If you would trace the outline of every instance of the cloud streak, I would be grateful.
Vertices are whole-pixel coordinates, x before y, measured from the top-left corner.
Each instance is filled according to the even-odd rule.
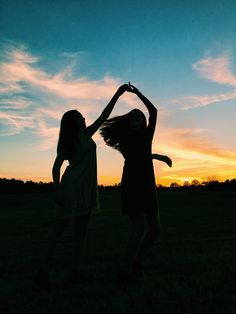
[[[219,57],[213,58],[204,58],[193,64],[193,68],[199,75],[208,80],[219,84],[222,84],[234,87],[236,87],[236,75],[232,73],[231,66],[231,60],[229,56],[225,54]]]
[[[159,170],[159,174],[162,182],[179,181],[177,182],[190,181],[194,179],[202,180],[207,178],[210,174],[214,174],[219,180],[224,180],[228,178],[234,178],[236,174],[236,152],[232,151],[226,150],[215,143],[208,135],[207,130],[196,128],[195,129],[191,128],[176,128],[167,130],[166,131],[159,141],[154,143],[153,150],[162,154],[167,154],[172,158],[173,164],[173,169],[168,169],[164,168]]]
[[[199,158],[205,160],[223,160],[226,162],[233,162],[235,165],[236,156],[236,152],[227,151],[215,143],[208,135],[208,130],[204,129],[196,128],[177,128],[166,130],[164,137],[163,135],[161,141],[169,143],[170,149],[175,153],[177,157],[181,157],[185,159],[197,159]]]
[[[11,48],[10,51],[5,52],[5,60],[8,60],[0,65],[0,74],[2,79],[3,93],[5,88],[8,93],[12,87],[12,92],[21,92],[25,91],[21,84],[23,82],[31,86],[56,95],[59,97],[67,99],[84,100],[100,100],[110,96],[111,90],[118,86],[119,82],[118,80],[105,75],[102,79],[93,81],[87,79],[82,77],[77,79],[71,79],[68,77],[72,77],[73,66],[70,65],[65,69],[58,73],[53,75],[49,74],[36,66],[39,58],[31,55],[25,50],[16,49]]]
[[[88,124],[94,120],[98,116],[121,83],[120,79],[106,75],[98,80],[92,80],[81,76],[74,78],[74,70],[80,54],[73,54],[73,56],[64,56],[64,62],[69,62],[56,73],[52,74],[39,67],[39,63],[43,61],[40,57],[31,55],[23,45],[19,46],[12,45],[4,48],[2,55],[2,60],[0,63],[0,75],[1,79],[0,92],[1,96],[0,105],[1,135],[11,135],[19,133],[26,128],[30,128],[34,134],[41,138],[41,149],[48,149],[53,142],[56,142],[58,134],[59,121],[63,113],[68,110],[78,108],[86,116]],[[136,103],[134,95],[125,95],[121,100],[124,104],[123,108],[128,109]],[[46,121],[53,120],[53,126]],[[50,134],[50,140],[45,138]]]
[[[236,90],[231,91],[233,92],[212,95],[198,96],[187,96],[179,99],[173,100],[172,99],[169,103],[170,108],[172,105],[176,110],[176,106],[179,110],[187,110],[191,109],[198,108],[221,102],[223,102],[231,100],[236,99]]]
[[[30,128],[30,129],[34,128],[35,124],[34,118],[30,117],[26,114],[20,114],[20,115],[13,112],[0,112],[0,117],[1,125],[5,127],[1,127],[1,135],[12,135],[17,134],[24,130],[26,128]]]
[[[192,95],[182,97],[168,101],[168,111],[179,110],[187,110],[206,106],[217,103],[231,100],[236,99],[236,76],[231,69],[232,65],[231,58],[226,54],[223,55],[215,58],[208,57],[201,59],[192,65],[192,67],[200,77],[209,81],[222,85],[228,86],[232,90],[228,92],[210,95],[198,95],[200,96]]]

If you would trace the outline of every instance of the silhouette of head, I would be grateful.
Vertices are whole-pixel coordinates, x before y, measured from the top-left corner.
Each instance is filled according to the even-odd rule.
[[[71,110],[66,112],[65,112],[61,120],[61,129],[66,129],[64,130],[70,129],[71,131],[71,128],[74,132],[78,132],[86,127],[85,120],[81,113],[76,110]]]
[[[62,115],[60,130],[59,139],[57,149],[58,152],[62,152],[67,155],[71,153],[75,150],[75,144],[80,132],[85,128],[86,128],[85,120],[81,113],[80,113],[76,110],[72,110],[65,112],[63,116]]]
[[[86,128],[85,118],[84,118],[82,114],[77,111],[76,119],[78,126],[78,130],[82,130]]]
[[[110,146],[120,151],[121,151],[121,145],[128,140],[132,137],[138,137],[142,134],[140,132],[144,131],[146,127],[146,119],[144,114],[138,109],[133,109],[133,110],[124,115],[111,118],[105,121],[100,129],[100,133],[108,146]]]
[[[133,131],[137,130],[141,130],[145,128],[146,128],[146,120],[145,116],[142,111],[141,111],[138,109],[133,109],[132,111],[128,113],[129,119],[129,128]]]

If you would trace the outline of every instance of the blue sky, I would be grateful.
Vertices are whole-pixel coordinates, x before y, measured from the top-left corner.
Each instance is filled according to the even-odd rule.
[[[51,180],[51,167],[54,159],[60,118],[64,111],[75,107],[84,114],[88,122],[92,122],[98,115],[112,96],[118,86],[124,82],[131,81],[156,105],[159,111],[157,128],[153,145],[153,151],[169,155],[174,161],[171,169],[162,163],[154,162],[158,183],[168,184],[175,181],[180,182],[196,178],[200,180],[214,176],[219,179],[236,177],[236,146],[234,138],[236,129],[234,121],[236,112],[236,38],[236,1],[206,1],[202,2],[190,1],[110,1],[0,1],[0,51],[1,55],[0,72],[1,77],[0,94],[0,138],[1,150],[0,177],[14,177],[47,181]],[[123,160],[118,153],[105,146],[98,134],[95,138],[98,147],[99,182],[105,184],[119,182]],[[146,110],[132,95],[123,96],[115,109],[114,114],[124,113],[136,106]]]

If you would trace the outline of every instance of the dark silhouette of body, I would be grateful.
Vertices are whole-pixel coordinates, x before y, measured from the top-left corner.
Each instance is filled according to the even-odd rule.
[[[142,273],[142,264],[146,257],[149,249],[158,237],[160,230],[160,225],[158,204],[152,158],[160,159],[170,164],[168,157],[156,154],[152,155],[151,149],[152,145],[152,141],[155,130],[157,115],[157,110],[151,102],[132,85],[129,84],[130,88],[129,92],[135,93],[141,100],[147,108],[149,113],[149,121],[147,126],[145,115],[140,110],[135,109],[125,115],[106,120],[101,128],[101,134],[108,145],[118,150],[123,156],[125,160],[123,170],[121,184],[122,213],[130,218],[131,226],[131,234],[127,249],[128,262],[131,266],[128,271],[123,271],[118,274],[118,283],[123,283],[132,279],[137,275]]]
[[[68,222],[72,219],[74,231],[73,255],[73,262],[72,271],[64,281],[64,285],[69,285],[80,280],[81,272],[80,267],[81,267],[83,248],[88,224],[91,213],[97,209],[97,176],[96,153],[96,145],[92,139],[92,137],[102,124],[109,116],[115,104],[119,98],[125,91],[129,90],[129,86],[125,83],[117,91],[98,119],[91,125],[86,127],[85,120],[81,113],[76,110],[71,110],[65,113],[62,118],[56,158],[52,169],[55,192],[56,217],[54,226],[51,231],[47,248],[44,257],[45,262],[41,266],[35,278],[35,282],[40,289],[48,289],[50,284],[49,277],[49,269],[57,242],[63,233]],[[60,172],[62,164],[65,160],[70,161],[60,181]]]

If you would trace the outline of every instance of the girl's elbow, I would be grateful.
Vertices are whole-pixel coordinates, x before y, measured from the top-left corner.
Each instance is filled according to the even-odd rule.
[[[54,177],[58,176],[58,175],[60,172],[60,168],[58,166],[54,166],[52,169],[52,176]]]

